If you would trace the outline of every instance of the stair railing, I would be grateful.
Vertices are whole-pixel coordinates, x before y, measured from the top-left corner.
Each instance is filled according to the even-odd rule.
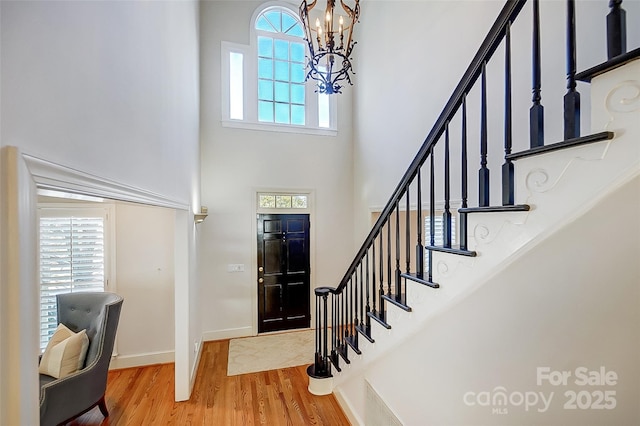
[[[469,213],[495,211],[528,211],[529,205],[514,205],[514,172],[513,161],[523,154],[512,154],[511,53],[511,26],[528,0],[508,0],[503,8],[422,145],[368,234],[337,287],[316,288],[316,336],[315,361],[308,369],[308,375],[317,378],[332,377],[331,366],[340,371],[340,357],[349,364],[348,347],[360,355],[359,335],[372,342],[371,319],[387,328],[385,303],[391,303],[407,311],[411,310],[406,299],[406,279],[434,288],[440,287],[433,279],[433,251],[474,257],[476,252],[468,250],[467,217]],[[487,64],[503,41],[505,54],[504,83],[504,162],[502,166],[502,206],[490,206],[488,154]],[[564,146],[613,138],[609,131],[580,138],[580,98],[576,88],[576,79],[588,80],[591,75],[576,74],[575,0],[567,0],[567,93],[564,98]],[[532,104],[529,117],[530,151],[539,151],[553,148],[544,146],[544,108],[542,104],[539,0],[531,0],[533,24],[532,39]],[[478,207],[468,207],[468,184],[467,95],[480,79],[480,167],[478,173]],[[609,4],[612,12],[606,17],[609,60],[621,62],[632,56],[640,56],[638,50],[627,53],[625,17],[620,0],[612,0]],[[454,246],[454,224],[451,206],[450,122],[460,116],[460,160],[461,172],[459,182],[461,199],[458,228],[459,242]],[[442,217],[436,217],[436,181],[443,184],[444,201]],[[443,174],[436,177],[435,150],[438,145],[443,152]],[[423,174],[428,182],[428,213],[423,214]],[[415,233],[411,234],[411,195],[415,193]],[[436,242],[436,229],[440,225],[442,240]],[[421,234],[428,223],[428,235]],[[415,260],[412,265],[413,243]]]

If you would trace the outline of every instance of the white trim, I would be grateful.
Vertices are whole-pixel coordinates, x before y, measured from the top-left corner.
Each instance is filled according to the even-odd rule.
[[[194,231],[195,225],[189,211],[175,211],[174,240],[174,287],[175,325],[174,329],[175,371],[175,390],[174,397],[176,402],[189,400],[191,393],[191,373],[190,364],[192,352],[191,347],[190,306],[191,289],[189,285],[190,278],[190,267],[189,250],[190,244],[189,233]]]
[[[310,229],[309,235],[310,241],[310,302],[310,324],[315,324],[315,310],[313,309],[315,301],[314,289],[316,288],[315,269],[316,271],[316,252],[315,213],[316,211],[315,190],[311,189],[295,189],[253,188],[252,197],[252,204],[254,215],[252,222],[252,235],[257,238],[257,215],[262,214],[305,214],[309,215]],[[257,202],[259,193],[284,194],[304,194],[308,195],[308,209],[260,209]],[[251,304],[252,314],[252,336],[258,335],[258,293],[255,286],[251,292],[252,298]],[[251,266],[252,274],[252,282],[257,284],[257,245],[255,239],[252,248],[252,262]]]
[[[351,425],[360,425],[364,424],[356,414],[352,408],[351,404],[350,404],[341,391],[340,388],[334,388],[333,393],[337,401]]]
[[[197,350],[192,368],[190,377],[189,388],[189,393],[191,396],[195,382],[197,378],[197,374],[201,358],[203,344],[203,340],[202,335],[197,345]]]
[[[209,341],[222,340],[241,337],[245,337],[254,336],[255,334],[252,327],[242,327],[238,328],[219,330],[203,332],[202,339],[204,341]]]
[[[0,309],[0,317],[5,328],[15,327],[15,332],[0,332],[0,351],[2,355],[0,366],[0,424],[5,425],[39,424],[38,398],[39,394],[37,362],[39,327],[39,287],[33,284],[38,282],[39,271],[37,233],[37,191],[34,183],[18,149],[11,146],[2,146],[0,150],[0,172],[2,183],[0,187],[0,260],[0,298],[2,302]]]
[[[221,122],[222,127],[260,131],[302,134],[306,134],[322,136],[337,136],[338,132],[336,129],[304,126],[257,122],[249,122],[245,120],[239,120],[223,119]],[[228,116],[228,111],[226,113]]]
[[[119,355],[112,358],[110,364],[109,369],[111,370],[145,366],[157,364],[175,363],[175,355],[174,351],[160,351],[158,352],[153,352],[128,355]]]
[[[38,188],[42,188],[83,194],[105,198],[134,202],[144,204],[183,210],[190,210],[189,203],[185,201],[173,200],[159,194],[139,188],[123,184],[74,169],[26,154],[21,154]]]

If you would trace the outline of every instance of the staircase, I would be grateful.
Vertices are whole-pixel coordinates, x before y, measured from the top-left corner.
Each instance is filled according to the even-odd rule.
[[[435,342],[442,340],[432,328],[447,318],[474,293],[507,277],[511,266],[525,263],[545,250],[556,233],[563,232],[618,194],[634,194],[640,173],[640,127],[640,48],[626,49],[626,19],[621,1],[609,1],[610,13],[606,16],[608,60],[590,70],[576,71],[576,2],[566,1],[567,91],[564,95],[563,134],[556,143],[545,140],[542,92],[539,1],[507,1],[444,109],[337,287],[316,288],[316,336],[315,363],[308,368],[311,393],[323,394],[338,389],[345,406],[354,407],[353,420],[359,423],[373,400],[377,416],[389,414],[389,418],[376,424],[416,424],[418,417],[405,414],[391,418],[401,402],[385,407],[385,400],[398,400],[393,394],[382,398],[374,383],[394,388],[393,369],[410,358],[396,355],[418,338],[428,336]],[[531,7],[532,92],[528,128],[529,149],[512,153],[515,135],[511,76],[511,29],[524,7]],[[501,106],[487,103],[487,67],[498,51],[504,64],[502,74],[504,97]],[[580,135],[581,109],[577,81],[591,82],[591,134]],[[501,155],[501,205],[491,205],[490,158]],[[488,129],[495,125],[495,113],[499,110],[503,141],[500,152],[493,152]],[[508,404],[491,407],[484,423],[499,422]],[[478,140],[469,138],[470,113],[481,128]],[[390,371],[385,376],[370,371],[384,360],[395,359],[396,364],[377,366]],[[480,107],[469,106],[470,92],[479,92]],[[430,421],[421,424],[452,424],[434,414]],[[459,404],[467,393],[462,389],[451,396]],[[477,205],[470,205],[469,191],[477,192]],[[480,164],[477,177],[468,175],[475,164]],[[433,349],[421,340],[426,351],[440,352],[442,346]],[[436,244],[436,229],[441,229],[441,244]],[[427,366],[433,376],[438,367]],[[542,269],[550,267],[549,262],[538,265]],[[510,424],[514,420],[503,417],[501,421]],[[477,419],[470,410],[466,418]],[[534,381],[532,391],[541,390]],[[555,388],[560,395],[567,389]],[[420,411],[406,408],[403,413]],[[508,294],[507,287],[497,294]]]

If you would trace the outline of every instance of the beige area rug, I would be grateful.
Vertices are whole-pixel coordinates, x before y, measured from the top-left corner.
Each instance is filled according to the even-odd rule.
[[[232,339],[229,344],[228,369],[227,376],[292,367],[313,363],[314,359],[315,341],[314,343],[315,330],[305,330],[252,337]]]

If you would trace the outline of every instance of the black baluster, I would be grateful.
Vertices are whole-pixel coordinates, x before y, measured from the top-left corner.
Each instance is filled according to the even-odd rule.
[[[462,141],[461,154],[461,195],[462,199],[461,208],[467,208],[468,190],[468,179],[467,156],[467,122],[466,99],[466,93],[462,100],[462,122],[461,137]],[[467,213],[460,213],[460,250],[467,250]]]
[[[422,200],[421,177],[421,170],[419,167],[417,175],[417,216],[416,220],[417,228],[416,261],[416,276],[419,278],[423,278],[424,274],[424,247],[422,243],[422,232],[424,225],[422,222]]]
[[[335,320],[336,312],[336,299],[334,293],[331,296],[331,302],[332,310],[331,314],[332,318],[331,337],[331,358],[333,362],[337,365],[338,361],[338,355],[336,349],[336,330],[334,326],[336,322]]]
[[[355,271],[349,281],[351,284],[351,318],[353,322],[351,325],[352,330],[351,335],[353,338],[357,333],[355,328],[358,324],[358,301],[354,298],[358,296],[358,277]]]
[[[384,321],[385,310],[384,307],[384,300],[382,297],[384,293],[384,287],[383,282],[384,278],[383,251],[383,236],[381,231],[380,235],[379,246],[379,272],[380,282],[378,295],[379,299],[379,314],[380,318]]]
[[[368,314],[371,312],[370,303],[370,279],[369,256],[369,251],[367,251],[365,256],[366,268],[365,267],[366,273],[366,279],[365,283],[366,293],[366,304],[365,321],[366,325],[367,333],[369,333],[370,327],[370,318]]]
[[[443,216],[443,246],[447,248],[451,248],[452,238],[452,229],[451,225],[452,217],[450,209],[450,157],[449,134],[449,122],[446,122],[445,127],[445,136],[444,159],[444,192],[445,200]]]
[[[324,338],[323,339],[323,364],[325,365],[326,373],[329,374],[328,350],[328,304],[327,306],[328,298],[328,291],[323,296],[324,315],[323,334]]]
[[[376,290],[375,292],[377,282],[376,281],[376,260],[375,241],[377,237],[373,239],[372,246],[372,286],[371,284],[373,305],[372,310],[375,313],[377,313],[377,304]]]
[[[354,293],[353,276],[349,280],[350,293],[349,314],[349,319],[350,323],[349,328],[349,336],[353,338],[355,332],[354,327],[357,322],[357,311],[354,307]]]
[[[389,297],[391,296],[392,276],[392,260],[391,253],[392,249],[391,242],[391,220],[389,220],[386,225],[387,227],[387,268],[388,276],[387,289],[387,293]]]
[[[400,297],[401,291],[401,279],[400,256],[400,233],[399,218],[400,214],[399,205],[399,201],[396,204],[396,262],[395,285],[395,294],[396,298]]]
[[[356,274],[355,272],[356,280],[355,282],[356,286],[356,309],[358,312],[358,317],[360,321],[356,321],[356,325],[360,326],[361,329],[363,323],[362,312],[362,287],[360,283],[360,278],[361,274],[358,274],[358,269],[356,266]]]
[[[343,334],[344,321],[342,315],[342,310],[344,298],[344,291],[337,295],[336,294],[337,302],[336,310],[337,312],[337,323],[332,326],[336,328],[336,332],[338,347],[339,350],[342,350],[344,345],[344,339],[343,341],[344,333]]]
[[[490,172],[487,166],[487,105],[486,82],[486,61],[482,63],[481,86],[481,131],[480,138],[481,160],[481,167],[479,171],[479,206],[485,207],[490,205]]]
[[[362,328],[364,324],[363,320],[365,319],[364,304],[364,290],[363,288],[364,286],[363,269],[362,260],[359,265],[360,297],[360,322],[361,328]]]
[[[512,162],[508,157],[512,150],[512,99],[511,76],[511,41],[510,30],[511,22],[508,22],[506,27],[505,48],[505,109],[504,138],[505,162],[502,166],[502,204],[505,206],[514,205],[514,195],[515,191],[514,184],[514,166]]]
[[[533,0],[532,4],[533,10],[533,30],[532,53],[532,77],[533,87],[532,91],[533,95],[532,99],[533,105],[530,109],[530,147],[533,148],[544,145],[544,109],[541,103],[541,65],[540,42],[540,27],[539,4],[539,0]]]
[[[627,52],[626,41],[626,11],[621,6],[623,0],[609,0],[610,13],[607,16],[607,48],[608,60]]]
[[[576,33],[575,10],[575,0],[568,0],[567,3],[567,84],[568,93],[564,96],[564,139],[570,139],[580,137],[580,95],[576,88],[577,85],[575,77],[576,71]]]
[[[344,331],[345,341],[349,337],[350,329],[350,324],[352,320],[349,314],[349,305],[350,301],[349,297],[349,293],[351,285],[351,280],[349,280],[348,283],[349,288],[345,288],[344,295],[344,302],[343,306],[344,312]]]
[[[429,152],[430,160],[430,228],[430,247],[435,245],[435,183],[434,158],[434,146],[432,145]],[[433,282],[433,251],[429,249],[428,266],[428,281]]]
[[[320,298],[318,293],[316,291],[316,311],[315,320],[316,324],[315,331],[315,369],[316,373],[320,371],[321,366],[319,361],[321,354],[321,329],[320,324],[321,326],[320,320],[321,316],[320,303]]]
[[[411,226],[410,225],[410,189],[407,185],[406,192],[406,212],[405,219],[406,225],[405,236],[406,240],[405,244],[405,248],[406,256],[405,254],[406,266],[406,274],[410,274],[410,258],[411,258],[410,254],[411,250],[410,231]]]

